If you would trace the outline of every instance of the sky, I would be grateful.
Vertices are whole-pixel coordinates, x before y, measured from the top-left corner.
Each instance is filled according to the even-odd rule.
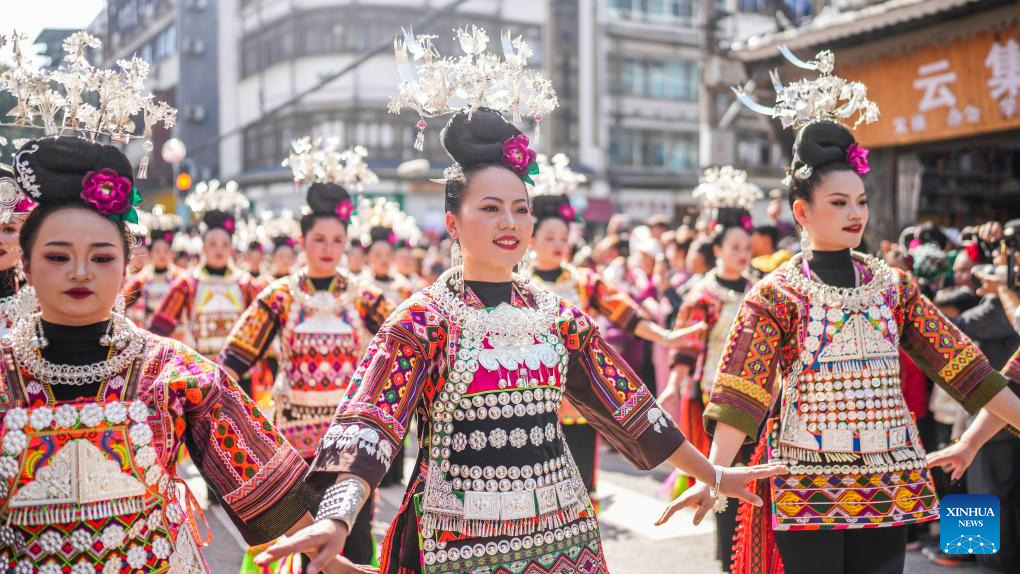
[[[43,28],[74,28],[83,29],[96,17],[104,5],[104,0],[31,0],[18,2],[14,0],[5,0],[4,16],[2,26],[2,33],[8,33],[15,30],[33,40]]]

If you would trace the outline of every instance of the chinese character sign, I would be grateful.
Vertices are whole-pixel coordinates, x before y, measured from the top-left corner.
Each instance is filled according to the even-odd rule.
[[[943,43],[927,45],[909,53],[879,57],[866,63],[845,67],[837,71],[845,78],[864,82],[868,87],[869,97],[879,105],[882,116],[878,123],[859,127],[856,134],[865,145],[876,147],[923,142],[1020,128],[1020,43],[1018,26],[997,32],[985,32]]]

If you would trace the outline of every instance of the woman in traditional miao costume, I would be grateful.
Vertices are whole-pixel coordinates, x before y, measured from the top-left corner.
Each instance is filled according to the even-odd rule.
[[[203,573],[209,570],[200,553],[196,522],[202,514],[175,467],[185,445],[210,488],[219,493],[238,531],[252,544],[270,540],[305,522],[317,497],[302,481],[306,463],[222,370],[183,344],[140,330],[123,315],[122,289],[133,236],[126,227],[141,197],[134,187],[131,163],[117,148],[92,141],[104,133],[121,142],[131,135],[120,130],[135,123],[112,117],[81,137],[67,133],[28,141],[16,155],[16,172],[24,190],[40,203],[22,225],[20,240],[27,278],[24,313],[0,345],[0,444],[0,570],[19,573]],[[93,38],[80,32],[63,44],[77,78],[94,73],[80,55]],[[107,81],[122,85],[143,85],[137,62]],[[86,121],[64,107],[54,125],[69,132]],[[152,113],[166,118],[169,108],[138,97],[148,126]],[[111,93],[122,104],[136,93],[102,92],[94,96],[101,106],[108,106]],[[45,91],[69,76],[38,82]],[[31,107],[39,92],[19,102]]]
[[[192,346],[205,357],[214,361],[225,346],[229,333],[244,311],[256,297],[262,286],[258,280],[236,266],[233,261],[233,236],[238,227],[240,218],[248,209],[248,201],[238,190],[233,181],[224,186],[215,181],[200,183],[187,199],[189,207],[200,218],[202,230],[202,260],[194,269],[180,277],[173,283],[150,321],[149,330],[164,337],[179,332],[184,342]],[[244,377],[241,383],[248,395],[252,394],[251,377]]]
[[[568,263],[571,249],[570,226],[579,221],[579,214],[571,202],[572,194],[585,177],[571,170],[567,156],[558,153],[550,162],[543,156],[538,157],[539,173],[533,176],[535,184],[532,189],[532,209],[535,220],[534,233],[530,242],[534,255],[531,261],[531,279],[537,286],[547,289],[590,315],[607,319],[614,325],[647,340],[667,344],[678,344],[689,333],[696,333],[704,326],[691,323],[688,333],[674,332],[663,328],[649,318],[642,308],[628,294],[617,291],[592,270],[579,268]],[[563,400],[559,412],[560,423],[586,489],[592,495],[596,489],[599,441],[598,433],[569,400]]]
[[[383,323],[394,306],[378,290],[360,282],[338,267],[347,241],[346,231],[353,211],[353,204],[346,188],[360,185],[357,167],[344,162],[332,140],[321,150],[315,147],[304,153],[292,155],[288,163],[294,169],[295,181],[308,183],[307,208],[300,221],[301,241],[306,257],[305,267],[270,284],[244,313],[231,332],[219,361],[228,374],[242,375],[254,366],[275,341],[279,343],[280,370],[273,389],[275,425],[307,462],[314,458],[317,445],[325,434],[371,337]],[[371,531],[372,506],[367,504],[346,548],[345,555],[356,562],[369,563],[374,558]]]
[[[136,325],[144,327],[148,325],[158,306],[174,281],[184,273],[174,265],[172,247],[177,231],[181,226],[180,216],[166,213],[163,205],[156,205],[150,213],[142,217],[141,222],[148,232],[146,237],[148,253],[147,263],[143,269],[129,278],[124,294],[127,302],[127,315]]]
[[[899,379],[899,348],[903,349],[926,374],[971,412],[984,408],[1014,423],[1020,420],[1020,400],[1006,389],[1007,380],[993,369],[974,344],[924,297],[907,273],[891,269],[878,259],[850,251],[859,244],[868,219],[867,195],[862,177],[868,171],[867,152],[840,121],[877,119],[877,107],[865,98],[865,86],[832,76],[833,55],[824,51],[808,64],[788,55],[794,63],[821,72],[819,80],[799,82],[785,89],[775,109],[754,105],[798,130],[788,184],[793,213],[802,230],[803,252],[755,285],[742,303],[724,349],[705,414],[706,428],[713,437],[710,459],[716,464],[730,465],[745,439],[759,443],[752,462],[763,460],[786,464],[791,471],[760,485],[758,492],[772,503],[762,508],[741,505],[733,572],[818,572],[875,574],[901,572],[905,562],[906,525],[939,519],[939,506],[915,423],[907,410]],[[676,502],[698,504],[701,516],[711,503],[708,485],[696,484]],[[828,92],[853,95],[849,100],[822,96]]]
[[[13,173],[8,167],[0,164],[0,337],[7,334],[17,318],[19,310],[17,295],[25,281],[21,263],[21,254],[18,237],[21,226],[31,209],[35,207],[35,202],[22,193]]]
[[[361,232],[361,242],[365,247],[365,265],[360,276],[362,280],[380,290],[397,305],[401,303],[414,293],[410,281],[395,269],[395,254],[399,244],[407,242],[420,235],[414,220],[401,210],[396,202],[381,197],[373,200],[363,199],[360,203],[357,216]]]
[[[374,338],[322,443],[307,481],[326,491],[316,524],[259,555],[257,562],[312,548],[328,556],[342,549],[348,530],[371,487],[380,481],[416,413],[422,448],[401,507],[382,548],[381,570],[388,573],[449,572],[606,572],[606,565],[596,519],[556,420],[559,400],[564,393],[632,462],[646,469],[668,460],[715,484],[714,470],[661,411],[647,389],[602,338],[593,320],[579,309],[511,272],[523,257],[534,225],[524,180],[535,167],[527,137],[484,102],[469,102],[471,109],[456,112],[442,133],[442,143],[456,163],[446,173],[446,225],[455,242],[456,266],[442,275],[435,285],[414,295],[392,314]],[[775,471],[759,468],[727,470],[721,480],[723,492],[740,495],[746,481]],[[530,91],[543,82],[527,70],[505,70],[518,75]],[[484,40],[473,30],[461,44],[484,48]],[[442,85],[451,87],[468,74],[452,73]],[[549,102],[549,93],[536,93],[528,102]],[[508,77],[497,70],[482,77]],[[511,45],[523,49],[520,38]]]
[[[728,166],[707,169],[694,194],[702,202],[702,212],[712,230],[711,241],[716,266],[693,284],[681,304],[674,326],[679,329],[695,324],[706,324],[708,329],[692,334],[670,357],[671,369],[666,390],[658,399],[671,413],[677,413],[680,427],[691,443],[707,456],[712,439],[704,430],[703,415],[732,324],[746,292],[753,283],[746,274],[751,258],[751,217],[748,210],[762,194],[757,186],[746,181],[746,173]],[[730,506],[716,516],[717,557],[724,572],[729,572],[732,541],[736,526],[736,506]],[[675,497],[690,485],[687,478],[675,472],[665,483]],[[735,459],[738,464],[746,464],[752,453],[749,446]],[[678,402],[679,409],[669,409]]]
[[[292,274],[297,268],[301,231],[299,223],[294,217],[292,212],[285,210],[277,215],[273,215],[263,220],[262,227],[272,246],[272,250],[269,259],[267,275],[261,279],[267,285],[273,281]]]

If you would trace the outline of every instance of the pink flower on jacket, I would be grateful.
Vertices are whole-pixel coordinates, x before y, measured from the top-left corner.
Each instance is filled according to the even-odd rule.
[[[868,161],[869,150],[853,142],[848,148],[847,155],[847,161],[851,167],[853,167],[857,174],[862,175],[866,174],[870,171],[870,167]]]
[[[354,208],[353,203],[349,199],[345,199],[336,206],[335,211],[336,216],[343,222],[346,223],[350,221]]]
[[[111,168],[103,168],[97,171],[89,171],[82,180],[83,189],[80,196],[83,201],[105,216],[124,213],[131,208],[133,188],[131,180],[119,174]]]
[[[503,144],[503,160],[504,164],[521,177],[527,174],[532,163],[536,162],[537,154],[529,148],[529,140],[527,136],[521,134],[506,140]]]

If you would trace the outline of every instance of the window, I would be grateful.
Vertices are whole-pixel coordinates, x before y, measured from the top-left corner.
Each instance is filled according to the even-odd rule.
[[[689,26],[693,23],[694,7],[695,0],[608,0],[608,8],[610,16],[623,20],[636,21],[659,25],[684,26]]]
[[[621,58],[611,62],[611,89],[613,94],[663,99],[692,101],[697,98],[698,78],[697,64],[693,62],[679,61],[645,60],[628,58]]]
[[[765,132],[751,131],[742,131],[737,134],[737,157],[741,165],[752,167],[766,167],[771,166],[775,163],[773,160],[773,148],[772,143],[769,137]]]
[[[695,169],[698,162],[698,146],[696,134],[691,133],[654,130],[645,130],[625,128],[616,128],[613,133],[610,149],[610,160],[613,165],[622,168],[656,168],[660,171],[676,172]]]

